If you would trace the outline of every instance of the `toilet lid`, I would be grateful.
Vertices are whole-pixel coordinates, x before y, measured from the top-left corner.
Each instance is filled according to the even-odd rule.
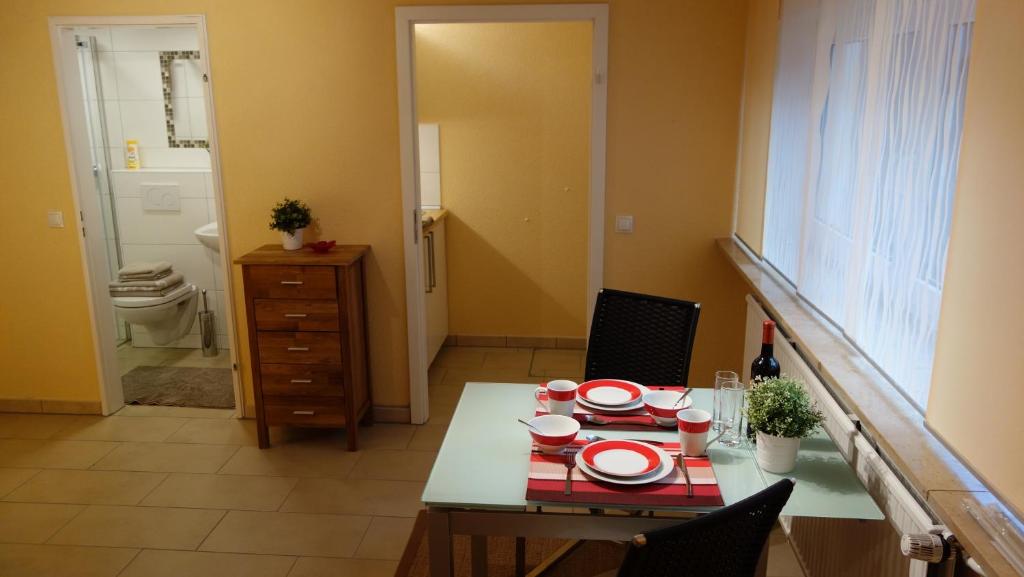
[[[112,297],[112,302],[115,307],[128,308],[141,308],[157,306],[175,301],[187,296],[195,290],[195,285],[188,283],[184,283],[165,295],[152,297]]]

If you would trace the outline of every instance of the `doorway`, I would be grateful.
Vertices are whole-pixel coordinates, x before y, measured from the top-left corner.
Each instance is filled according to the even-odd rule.
[[[118,412],[124,406],[204,408],[241,416],[242,403],[235,359],[233,310],[228,250],[210,90],[209,57],[202,16],[168,17],[52,18],[51,27],[72,182],[82,231],[83,263],[87,277],[104,415]],[[132,414],[169,414],[155,410]]]
[[[607,42],[607,7],[603,5],[398,8],[396,12],[404,205],[411,406],[411,422],[422,423],[428,419],[428,367],[439,347],[436,306],[438,288],[446,290],[453,298],[452,331],[480,330],[481,310],[519,310],[506,318],[494,320],[482,330],[494,341],[523,343],[522,348],[534,349],[545,338],[521,336],[547,331],[552,342],[570,332],[581,345],[596,295],[602,284],[605,114]],[[482,123],[472,104],[459,97],[491,91],[481,99],[498,112]],[[558,87],[572,64],[582,63],[582,91],[573,92],[571,83]],[[438,176],[438,151],[458,157],[443,164],[464,172]],[[440,205],[439,180],[450,186],[444,192],[457,212]],[[532,89],[543,101],[536,111],[525,104]],[[437,91],[445,92],[445,82],[453,102],[438,107]],[[446,280],[437,263],[447,260],[456,276]],[[531,175],[529,166],[547,160],[558,168],[544,166]],[[493,297],[494,287],[511,288],[505,299]],[[548,52],[531,57],[528,50],[509,55],[523,46]],[[509,76],[495,79],[494,69],[505,64]],[[452,74],[425,87],[425,78],[445,75],[445,68]],[[492,58],[479,57],[478,50],[489,43]],[[459,243],[445,255],[438,242]],[[548,66],[564,53],[563,70]],[[467,295],[474,299],[477,310],[463,304]],[[518,119],[500,113],[517,107]],[[575,148],[578,157],[575,166],[567,151]],[[576,58],[580,43],[590,52]],[[574,37],[576,46],[558,45]],[[567,95],[561,103],[550,94]],[[474,240],[475,252],[463,243]],[[498,158],[486,167],[485,157]],[[472,175],[474,165],[485,174]],[[440,216],[442,227],[430,222]],[[533,132],[520,124],[534,124]]]

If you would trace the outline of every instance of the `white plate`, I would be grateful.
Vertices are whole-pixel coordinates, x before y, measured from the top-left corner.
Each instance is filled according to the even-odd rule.
[[[624,485],[641,485],[655,482],[664,478],[673,472],[675,466],[671,457],[663,450],[655,446],[651,446],[659,455],[661,459],[661,465],[657,470],[644,476],[627,478],[611,476],[594,470],[587,465],[582,459],[577,459],[577,465],[584,474],[595,479],[613,484]]]
[[[587,401],[581,397],[577,395],[577,402],[581,405],[589,409],[600,412],[607,412],[611,413],[632,411],[638,409],[643,409],[644,405],[642,398],[642,396],[635,402],[627,405],[615,406],[605,406],[592,403]]]

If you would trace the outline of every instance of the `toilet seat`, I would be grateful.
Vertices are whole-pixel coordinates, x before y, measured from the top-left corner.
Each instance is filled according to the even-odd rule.
[[[158,307],[175,303],[189,297],[196,289],[195,285],[188,283],[184,283],[165,295],[152,297],[111,297],[114,308],[120,308],[131,309]]]

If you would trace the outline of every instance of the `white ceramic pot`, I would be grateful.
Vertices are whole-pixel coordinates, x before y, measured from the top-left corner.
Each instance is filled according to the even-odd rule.
[[[796,460],[800,444],[800,438],[777,437],[758,431],[756,435],[756,457],[759,467],[768,472],[781,474],[790,472],[795,468]]]
[[[297,250],[303,248],[303,236],[304,228],[300,228],[295,231],[293,235],[286,232],[281,232],[283,248],[286,250]]]

